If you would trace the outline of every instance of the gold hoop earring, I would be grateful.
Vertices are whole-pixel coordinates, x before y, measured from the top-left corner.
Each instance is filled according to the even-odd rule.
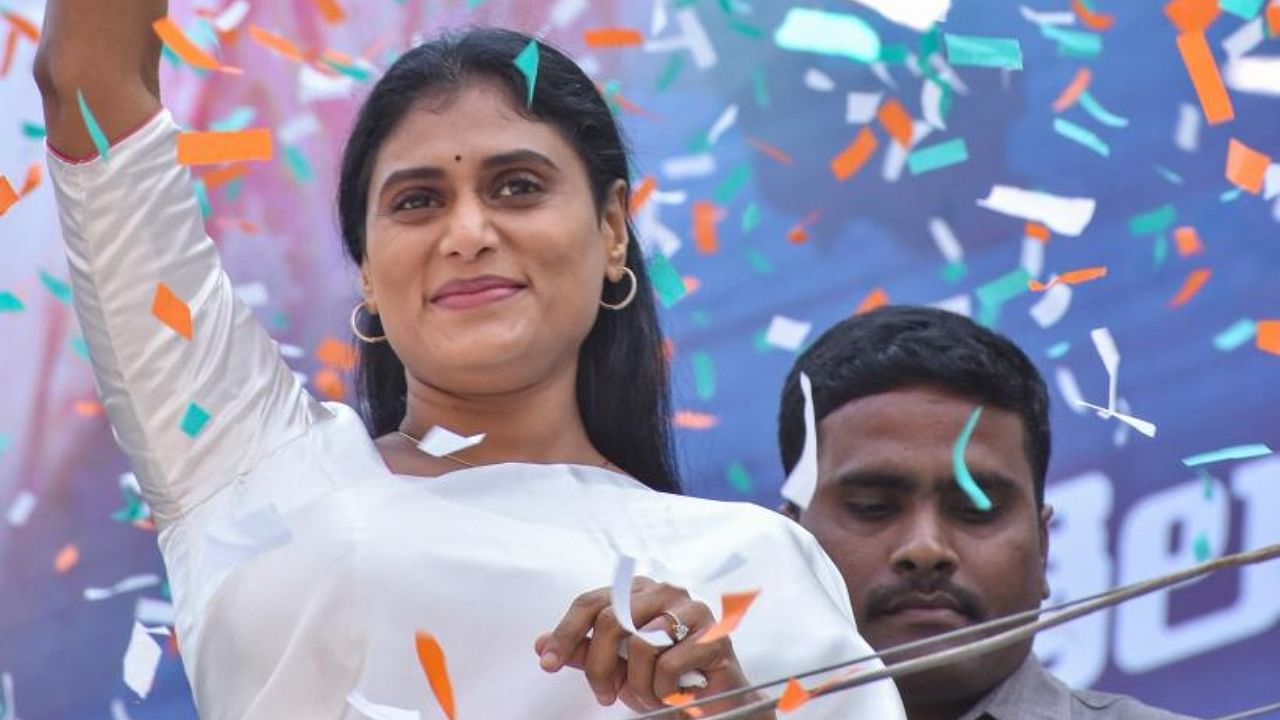
[[[633,302],[638,290],[638,281],[636,275],[630,268],[623,266],[621,270],[629,277],[631,286],[629,292],[623,300],[615,304],[611,304],[601,300],[600,305],[608,309],[616,311],[624,309]]]
[[[386,341],[386,335],[375,337],[368,336],[362,333],[359,328],[357,322],[357,317],[361,308],[366,306],[366,302],[362,301],[354,307],[350,317],[349,323],[353,333],[360,340],[369,344],[375,344]]]

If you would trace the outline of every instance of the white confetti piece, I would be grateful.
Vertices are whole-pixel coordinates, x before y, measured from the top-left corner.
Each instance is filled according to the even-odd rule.
[[[638,636],[655,647],[667,647],[674,644],[669,634],[664,630],[640,631],[635,627],[632,612],[631,600],[633,580],[635,576],[636,562],[635,558],[625,555],[621,555],[615,569],[611,590],[611,602],[614,614],[620,626],[630,634]]]
[[[285,145],[293,145],[313,135],[321,130],[321,123],[315,114],[311,112],[306,112],[293,118],[278,129],[276,138]]]
[[[140,597],[135,604],[134,618],[137,622],[149,625],[174,625],[176,618],[176,612],[173,604],[167,601],[152,598]]]
[[[644,51],[652,53],[660,53],[681,50],[688,50],[697,68],[704,71],[715,66],[718,61],[718,56],[694,8],[684,8],[674,14],[678,32],[673,36],[649,41],[644,44]]]
[[[1269,166],[1265,175],[1264,186],[1264,199],[1269,200],[1280,195],[1280,163],[1274,163]]]
[[[558,28],[564,28],[574,23],[588,8],[588,0],[559,0],[552,9],[550,15],[551,23]]]
[[[846,121],[851,124],[864,124],[873,120],[883,98],[883,93],[875,92],[849,92],[847,96],[846,109]]]
[[[1003,185],[994,185],[987,198],[976,201],[978,205],[1008,216],[1042,223],[1058,234],[1073,237],[1079,236],[1092,221],[1097,202],[1091,198],[1065,197]]]
[[[939,251],[948,263],[957,263],[962,261],[964,257],[963,247],[946,221],[941,218],[935,217],[930,219],[928,226],[931,235]]]
[[[486,434],[482,433],[470,436],[460,435],[440,426],[432,426],[418,444],[419,450],[434,457],[443,457],[478,445],[484,441]]]
[[[112,700],[109,708],[112,720],[132,720],[127,711],[125,704],[122,700],[117,698]],[[0,720],[10,720],[6,718],[0,718]]]
[[[1030,309],[1030,315],[1040,328],[1045,329],[1051,327],[1064,317],[1070,306],[1073,294],[1071,286],[1067,284],[1057,284],[1045,291],[1042,296]]]
[[[280,352],[283,357],[291,359],[297,359],[305,357],[305,352],[301,347],[289,344],[283,344],[283,343],[278,346]]]
[[[123,660],[123,677],[125,684],[144,700],[150,692],[162,653],[161,645],[150,636],[140,623],[135,622]]]
[[[234,292],[241,302],[247,306],[252,308],[266,306],[269,302],[269,292],[265,284],[258,282],[253,282],[234,286]]]
[[[1095,410],[1100,418],[1107,419],[1113,418],[1132,427],[1148,437],[1155,437],[1157,427],[1151,422],[1117,411],[1118,375],[1121,357],[1113,337],[1108,328],[1095,328],[1090,335],[1100,358],[1108,375],[1108,398],[1107,405],[1103,407],[1080,400],[1076,401],[1078,405]]]
[[[83,592],[84,599],[91,602],[104,600],[115,596],[159,585],[162,581],[157,574],[139,574],[124,578],[109,588],[98,588],[92,587],[86,588]]]
[[[732,104],[722,112],[713,125],[708,134],[708,139],[711,145],[716,144],[723,135],[736,124],[738,116],[739,109],[737,104]]]
[[[1065,402],[1067,408],[1077,414],[1084,414],[1085,408],[1081,406],[1084,401],[1078,382],[1070,369],[1064,366],[1057,366],[1055,370],[1055,383]]]
[[[970,91],[967,85],[958,74],[947,62],[942,53],[936,53],[930,56],[930,62],[934,69],[942,80],[947,84],[959,95],[968,95]]]
[[[1070,11],[1037,11],[1022,5],[1020,11],[1023,17],[1030,22],[1037,25],[1074,25],[1076,22],[1076,17],[1074,13]]]
[[[21,527],[26,524],[37,504],[37,498],[33,493],[24,490],[17,495],[11,503],[6,513],[6,520],[11,527]]]
[[[1201,121],[1201,114],[1198,108],[1190,104],[1182,103],[1179,107],[1179,116],[1174,138],[1176,147],[1189,153],[1195,152],[1198,147]]]
[[[931,304],[931,307],[940,309],[967,317],[972,317],[972,297],[968,294],[959,294]]]
[[[793,319],[782,315],[774,315],[765,336],[765,341],[768,345],[791,351],[796,351],[801,347],[812,328],[812,323]]]
[[[888,64],[881,62],[875,62],[869,66],[874,76],[889,88],[896,90],[897,85],[889,70]]]
[[[1229,35],[1222,43],[1223,50],[1229,58],[1237,58],[1250,52],[1265,40],[1265,33],[1263,20],[1259,17],[1242,25]]]
[[[675,232],[661,222],[659,205],[651,201],[637,215],[635,224],[639,242],[642,250],[646,257],[658,253],[665,257],[669,258],[676,254],[683,246],[683,242]]]
[[[923,118],[931,127],[941,130],[945,130],[946,126],[942,111],[942,103],[944,96],[944,92],[940,84],[931,81],[927,81],[922,84],[921,97],[921,110]]]
[[[889,142],[885,153],[882,168],[882,178],[887,182],[896,182],[900,179],[907,163],[911,148],[905,148],[897,142]],[[917,146],[933,132],[933,127],[923,120],[913,120],[912,147]]]
[[[1026,271],[1029,277],[1039,279],[1043,272],[1045,253],[1045,243],[1033,237],[1024,237],[1022,242],[1020,263],[1020,267]]]
[[[1276,56],[1237,57],[1226,64],[1225,81],[1227,85],[1238,92],[1274,96],[1280,95],[1280,57]]]
[[[350,706],[369,720],[420,720],[420,713],[415,710],[410,710],[376,703],[366,698],[359,689],[354,689],[347,697],[347,702]]]
[[[212,24],[220,33],[229,33],[238,27],[247,16],[251,5],[245,0],[235,0],[214,19]]]
[[[355,89],[355,80],[347,75],[339,74],[332,76],[322,73],[305,64],[299,69],[298,84],[299,101],[304,104],[316,101],[350,98],[354,93]]]
[[[650,34],[653,36],[661,35],[665,30],[669,22],[669,18],[666,0],[655,0],[652,8]]]
[[[816,490],[817,478],[817,453],[816,420],[810,379],[807,374],[802,372],[799,379],[804,401],[804,443],[800,458],[789,474],[780,491],[783,497],[803,510],[808,507]]]
[[[0,673],[0,704],[0,720],[16,720],[16,710],[13,685],[13,678],[9,672]]]
[[[828,75],[815,68],[811,67],[805,71],[803,79],[805,86],[810,89],[819,92],[830,92],[835,89],[835,81]]]
[[[857,3],[878,13],[891,22],[910,28],[918,32],[926,32],[935,24],[945,20],[950,9],[951,0],[910,0],[905,2],[901,0],[853,0]]]
[[[716,169],[715,156],[708,153],[694,155],[671,157],[662,162],[662,172],[665,177],[671,180],[682,180],[709,176],[715,173]]]

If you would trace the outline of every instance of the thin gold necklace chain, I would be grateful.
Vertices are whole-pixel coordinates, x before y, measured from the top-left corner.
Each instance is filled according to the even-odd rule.
[[[477,467],[477,464],[468,461],[449,453],[439,456],[448,459],[467,467],[472,468]],[[397,430],[398,434],[402,437],[411,442],[417,447],[422,442],[411,435],[401,430]],[[597,466],[605,470],[611,467],[617,467],[606,458],[602,463]]]

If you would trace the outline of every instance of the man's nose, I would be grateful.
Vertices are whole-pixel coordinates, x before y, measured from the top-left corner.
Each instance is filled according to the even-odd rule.
[[[897,574],[935,573],[944,576],[953,575],[958,565],[958,558],[954,550],[944,523],[934,510],[921,510],[910,517],[899,544],[891,557],[891,565]]]

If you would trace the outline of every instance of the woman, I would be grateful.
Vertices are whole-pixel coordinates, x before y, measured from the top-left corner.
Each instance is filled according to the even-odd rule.
[[[482,29],[406,52],[373,89],[352,131],[343,163],[339,203],[345,246],[359,268],[363,298],[351,318],[361,342],[360,380],[366,424],[346,405],[314,401],[284,365],[273,342],[236,298],[203,227],[187,173],[175,160],[177,128],[160,103],[152,21],[168,12],[163,1],[51,0],[36,71],[45,101],[53,175],[81,321],[107,411],[153,510],[178,614],[177,628],[197,707],[208,718],[383,717],[399,709],[442,718],[415,651],[420,632],[432,635],[445,656],[460,718],[616,718],[662,705],[660,699],[700,672],[708,694],[866,654],[835,570],[810,537],[765,510],[681,497],[669,451],[665,376],[652,292],[628,217],[627,157],[609,111],[587,77],[563,55],[543,45],[533,99],[513,60],[531,41],[518,33]],[[796,717],[899,717],[902,710],[891,684],[813,703]],[[716,617],[680,587],[712,600],[725,591],[762,590],[731,641],[698,643]],[[628,632],[614,616],[607,587],[624,558],[635,558],[640,574],[629,597],[635,624],[671,634],[671,642],[650,644]],[[433,455],[419,450],[419,439],[435,427],[486,438],[480,444]],[[152,309],[169,292],[190,306],[191,330],[158,321]],[[95,160],[95,146],[78,113],[80,92],[115,146]]]

